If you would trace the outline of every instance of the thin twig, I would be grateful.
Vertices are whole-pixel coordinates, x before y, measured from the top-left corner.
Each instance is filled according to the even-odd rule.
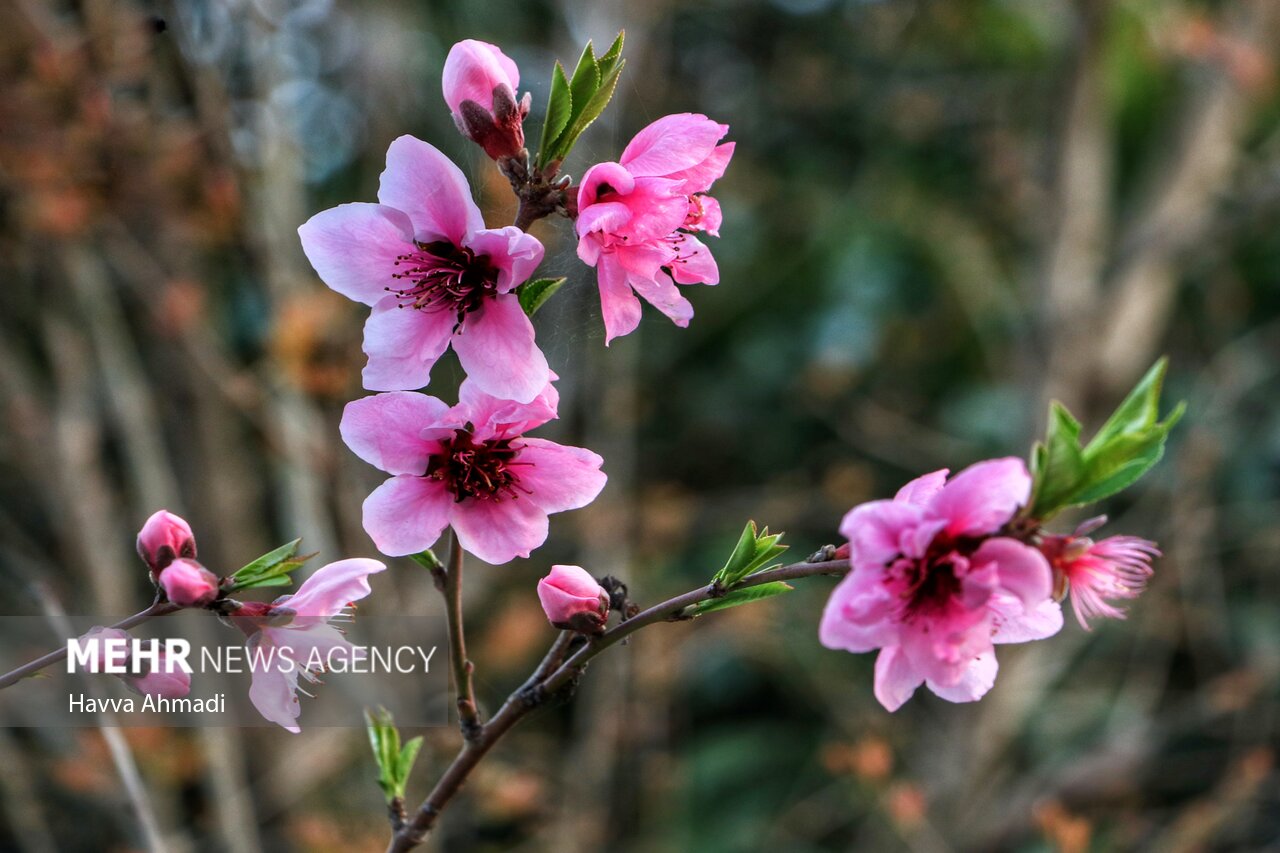
[[[723,597],[727,592],[774,582],[820,575],[844,575],[849,569],[848,560],[829,560],[817,562],[801,562],[757,573],[727,588],[716,584],[708,584],[653,606],[587,642],[562,663],[555,663],[569,648],[574,638],[570,632],[561,632],[543,660],[521,687],[509,695],[497,713],[486,723],[480,726],[474,738],[468,740],[409,822],[392,836],[386,853],[405,853],[423,842],[446,806],[462,787],[472,771],[499,740],[520,721],[573,681],[594,657],[647,625],[668,621],[681,621],[688,607],[713,598]]]
[[[467,657],[462,605],[462,574],[464,562],[464,555],[457,533],[451,531],[451,540],[449,562],[445,573],[443,593],[446,602],[451,661],[453,669],[460,725],[464,738],[469,741],[473,740],[480,734],[481,724],[472,681],[473,664]]]

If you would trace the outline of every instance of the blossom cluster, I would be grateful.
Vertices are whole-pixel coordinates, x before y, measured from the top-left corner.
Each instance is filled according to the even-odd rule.
[[[321,279],[333,290],[371,309],[364,331],[364,388],[382,393],[349,403],[342,420],[341,435],[355,454],[391,475],[364,503],[364,527],[381,552],[394,557],[426,551],[451,526],[465,550],[494,565],[527,556],[547,539],[549,514],[585,506],[606,484],[599,455],[524,434],[558,416],[554,378],[518,294],[545,257],[538,238],[517,226],[487,227],[462,171],[433,145],[405,135],[390,144],[375,203],[350,203],[320,212],[299,228],[303,249]],[[638,327],[642,298],[682,327],[694,312],[680,285],[718,283],[716,263],[698,234],[718,234],[721,207],[707,192],[728,166],[734,143],[721,143],[729,128],[699,114],[677,114],[658,119],[638,133],[616,161],[590,166],[577,189],[566,183],[565,215],[576,217],[577,255],[596,271],[607,342]],[[505,167],[529,169],[523,127],[531,96],[518,97],[518,66],[495,45],[469,39],[452,47],[443,70],[443,97],[459,130]],[[456,406],[417,392],[430,384],[436,363],[451,348],[465,374]]]

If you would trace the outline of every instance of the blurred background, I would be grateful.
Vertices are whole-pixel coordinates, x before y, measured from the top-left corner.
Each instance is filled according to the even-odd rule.
[[[950,705],[923,691],[894,716],[873,700],[872,659],[822,649],[815,628],[832,580],[812,579],[789,596],[689,623],[654,627],[593,664],[574,702],[527,721],[480,768],[427,847],[440,851],[1279,850],[1280,502],[1280,3],[1270,0],[705,0],[699,3],[250,0],[0,0],[0,591],[7,613],[71,612],[110,621],[141,608],[151,593],[131,541],[145,516],[164,506],[191,520],[205,564],[222,573],[297,535],[326,560],[374,553],[360,526],[360,502],[381,477],[339,444],[338,416],[360,389],[362,309],[325,289],[306,264],[294,229],[318,209],[374,197],[387,143],[406,131],[433,142],[464,166],[492,226],[512,220],[514,203],[495,167],[452,128],[438,82],[447,46],[466,36],[499,43],[518,63],[535,105],[526,131],[536,141],[552,63],[626,28],[628,64],[613,107],[583,138],[565,170],[615,158],[635,130],[667,112],[700,111],[729,124],[738,152],[715,193],[725,207],[719,288],[689,288],[698,314],[686,331],[649,311],[640,330],[605,349],[593,274],[575,260],[568,222],[539,222],[549,271],[571,281],[538,317],[539,339],[561,377],[562,419],[542,433],[604,454],[611,484],[593,507],[552,518],[552,540],[530,560],[468,572],[466,599],[481,698],[492,711],[553,638],[533,597],[534,580],[556,561],[626,578],[637,601],[654,602],[708,579],[749,517],[786,534],[800,557],[833,540],[841,514],[925,471],[1028,450],[1056,397],[1093,428],[1160,352],[1172,357],[1167,397],[1190,402],[1164,463],[1106,509],[1115,531],[1157,538],[1167,553],[1127,621],[1067,628],[1051,641],[1001,649],[997,687],[978,705]],[[363,730],[308,728],[297,737],[272,729],[140,730],[0,728],[0,850],[336,851],[382,849],[387,829]],[[359,616],[414,613],[438,627],[442,610],[423,570],[396,560]],[[430,729],[409,796],[418,801],[458,746],[455,728]],[[147,820],[133,814],[120,771],[136,763]],[[433,391],[451,397],[459,375],[450,360]]]

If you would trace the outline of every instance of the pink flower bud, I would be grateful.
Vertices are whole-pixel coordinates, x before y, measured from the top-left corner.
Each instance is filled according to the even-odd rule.
[[[167,698],[177,698],[185,696],[189,693],[191,684],[191,675],[179,666],[170,664],[165,655],[161,652],[159,665],[148,673],[137,677],[122,677],[123,684],[134,693],[144,696],[149,695]]]
[[[447,56],[443,71],[443,93],[459,131],[483,147],[487,154],[495,160],[505,156],[516,156],[524,148],[523,121],[530,108],[530,94],[517,102],[515,93],[519,83],[519,73],[515,64],[494,45],[474,40],[464,40],[454,45]]]
[[[196,557],[196,547],[192,531],[185,520],[165,510],[160,510],[153,514],[144,524],[137,537],[137,550],[139,555],[148,566],[154,576],[176,559],[183,558],[190,559]]]
[[[609,595],[591,575],[579,566],[555,565],[549,574],[538,582],[537,592],[546,616],[555,627],[572,630],[582,633],[599,633],[603,628],[609,613]]]
[[[218,579],[214,574],[193,560],[185,559],[177,559],[164,569],[158,577],[158,582],[170,602],[183,607],[197,607],[206,605],[216,597],[218,590]]]

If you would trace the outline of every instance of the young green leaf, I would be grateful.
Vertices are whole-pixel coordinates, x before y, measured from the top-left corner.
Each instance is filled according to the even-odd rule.
[[[731,608],[772,597],[791,591],[794,587],[784,582],[777,581],[731,591],[721,597],[704,601],[692,606],[689,611],[689,615],[698,616],[712,612]]]
[[[409,558],[427,570],[432,571],[443,568],[443,565],[437,556],[430,549],[419,553],[410,554]]]
[[[292,584],[292,580],[289,574],[275,574],[244,582],[237,582],[233,588],[236,592],[250,589],[267,587],[288,586]]]
[[[517,293],[520,304],[526,315],[532,317],[540,307],[547,302],[566,281],[564,277],[558,278],[544,278],[530,281],[518,288]]]
[[[400,735],[391,714],[383,707],[376,710],[366,709],[364,713],[371,747],[379,772],[377,780],[388,803],[395,799],[404,797],[408,778],[424,739],[417,736],[401,746]]]
[[[563,66],[557,61],[554,67],[537,160],[538,167],[545,167],[553,158],[554,144],[564,130],[572,115],[573,99]]]
[[[603,72],[611,71],[613,65],[619,60],[623,48],[625,35],[625,30],[619,32],[614,41],[606,53],[599,58],[598,65]]]
[[[778,556],[787,550],[788,546],[778,544],[783,534],[770,534],[767,527],[758,531],[754,522],[749,520],[724,567],[714,575],[713,581],[727,587],[737,583],[748,575],[762,570]]]
[[[619,60],[615,67],[606,75],[602,75],[601,83],[594,94],[581,109],[575,109],[573,118],[556,144],[556,159],[564,159],[572,149],[578,138],[602,113],[612,98],[620,75],[626,60]]]
[[[575,112],[580,112],[594,95],[601,83],[601,72],[593,50],[592,42],[588,41],[570,79],[569,86]]]
[[[301,555],[297,553],[301,539],[296,539],[261,556],[232,574],[224,583],[226,590],[233,591],[268,586],[283,586],[291,582],[288,575],[314,557],[315,553]]]
[[[1052,403],[1046,440],[1036,445],[1032,454],[1033,496],[1028,512],[1031,517],[1044,520],[1065,508],[1097,502],[1130,486],[1160,460],[1169,432],[1185,412],[1185,403],[1179,403],[1163,421],[1159,420],[1159,399],[1168,362],[1161,358],[1140,381],[1086,446],[1080,447],[1080,425],[1060,403]]]

